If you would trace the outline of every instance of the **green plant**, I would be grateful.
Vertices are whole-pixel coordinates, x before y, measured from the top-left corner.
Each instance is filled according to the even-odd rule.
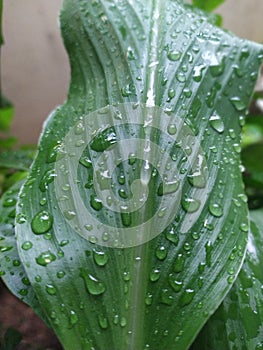
[[[64,0],[61,16],[62,33],[71,63],[71,82],[67,102],[50,115],[45,125],[37,154],[25,184],[17,183],[3,195],[0,205],[1,227],[1,276],[14,294],[30,305],[45,322],[54,329],[65,349],[134,350],[201,349],[259,349],[263,348],[262,325],[262,209],[253,216],[250,230],[248,211],[240,167],[240,135],[248,106],[263,58],[263,49],[260,45],[239,39],[215,26],[216,18],[180,1],[138,1],[76,0]],[[133,210],[125,210],[131,202],[135,202]],[[151,227],[146,231],[144,223],[149,222]],[[112,194],[104,200],[104,192]]]

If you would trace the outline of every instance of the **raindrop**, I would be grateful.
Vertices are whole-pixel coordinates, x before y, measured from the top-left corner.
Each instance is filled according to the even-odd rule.
[[[47,189],[49,184],[53,182],[56,176],[55,171],[54,169],[50,169],[52,170],[47,170],[44,174],[40,181],[39,185],[39,189],[43,192],[45,192]]]
[[[179,253],[181,254],[178,254],[175,260],[174,265],[174,271],[177,273],[182,272],[184,268],[185,258],[183,255],[184,254]]]
[[[56,290],[56,289],[53,285],[49,284],[48,283],[45,287],[46,291],[49,295],[55,295],[57,291]]]
[[[208,241],[205,246],[206,258],[206,265],[209,267],[211,267],[212,258],[212,254],[213,246],[211,242],[209,241]]]
[[[175,124],[169,124],[167,128],[168,133],[171,135],[175,135],[177,131],[177,128]]]
[[[222,206],[216,203],[211,203],[209,206],[209,210],[212,215],[216,217],[221,217],[223,214],[223,210]]]
[[[16,199],[14,198],[6,198],[3,202],[3,207],[11,207],[16,205]]]
[[[127,325],[127,321],[125,317],[121,317],[120,324],[121,327],[125,327]]]
[[[64,271],[61,271],[57,272],[56,276],[57,274],[57,278],[61,279],[62,278],[65,276],[65,272]]]
[[[174,228],[173,226],[172,228],[167,231],[166,232],[166,237],[169,241],[173,243],[177,246],[179,241],[179,238],[177,233]]]
[[[95,277],[92,275],[88,273],[83,269],[81,269],[80,272],[80,277],[82,277],[84,279],[85,285],[89,293],[93,295],[100,295],[104,293],[106,289],[104,283],[100,281]]]
[[[117,139],[116,132],[114,127],[111,127],[98,133],[92,140],[90,144],[91,149],[97,152],[102,152],[106,150],[109,147],[117,143]]]
[[[182,206],[185,211],[189,213],[192,213],[198,210],[200,206],[201,202],[198,200],[193,198],[187,197],[182,200]]]
[[[179,181],[170,181],[172,182],[161,183],[158,188],[157,194],[160,196],[173,193],[177,191],[179,187]]]
[[[162,289],[161,296],[161,302],[164,304],[168,305],[172,305],[173,301],[174,301],[174,297],[171,295],[169,290],[167,289]]]
[[[69,319],[69,323],[71,327],[75,326],[78,322],[78,317],[75,311],[73,310],[71,310],[70,313]]]
[[[47,232],[52,226],[53,222],[53,218],[51,214],[48,211],[44,210],[36,214],[32,220],[31,225],[31,227],[34,233],[38,235],[39,234],[43,234]]]
[[[190,304],[193,299],[195,295],[196,294],[194,290],[189,288],[190,289],[186,289],[183,293],[181,299],[179,301],[179,305],[181,306],[185,306]]]
[[[163,246],[159,246],[161,247],[157,247],[156,252],[155,251],[156,257],[160,260],[164,260],[167,256],[167,251],[165,247]]]
[[[145,302],[146,305],[149,306],[152,304],[153,296],[149,291],[146,295]]]
[[[180,292],[180,291],[182,288],[183,284],[182,282],[177,280],[173,274],[170,274],[169,277],[169,282],[171,286],[175,292]]]
[[[90,204],[93,209],[97,211],[101,210],[103,206],[102,203],[102,201],[98,198],[94,196],[96,195],[91,195],[90,200]]]
[[[92,167],[92,161],[87,157],[81,157],[79,161],[79,163],[88,169]]]
[[[24,243],[23,241],[22,248],[23,250],[27,250],[26,251],[31,249],[33,245],[33,243],[29,241],[25,241]]]
[[[167,58],[171,61],[176,61],[180,60],[181,56],[182,56],[182,52],[177,50],[173,50],[171,51],[169,50],[167,54]]]
[[[219,115],[215,114],[216,115],[212,115],[209,119],[209,120],[211,127],[219,133],[223,133],[225,128],[224,126],[224,122],[223,121]]]
[[[99,326],[103,329],[107,329],[108,327],[108,322],[107,318],[101,315],[99,315],[98,322],[99,322]]]
[[[230,99],[230,101],[233,105],[236,110],[238,111],[242,111],[246,109],[246,104],[238,97],[234,97]]]
[[[42,253],[36,258],[36,261],[39,265],[44,266],[45,266],[52,262],[56,260],[56,256],[51,252],[50,251],[46,251]]]
[[[98,266],[105,266],[108,261],[108,257],[106,253],[105,252],[93,250],[93,258],[95,262]]]
[[[160,276],[160,270],[156,268],[153,268],[153,269],[150,274],[150,280],[153,282],[155,282],[159,280]]]
[[[121,212],[121,218],[122,222],[125,227],[131,226],[131,213],[127,212],[128,213],[124,212]]]

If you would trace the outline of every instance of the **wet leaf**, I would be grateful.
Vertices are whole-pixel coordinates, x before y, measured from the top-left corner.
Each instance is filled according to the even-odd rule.
[[[262,47],[240,39],[213,26],[201,11],[192,10],[178,1],[98,1],[64,0],[61,18],[61,26],[65,45],[69,54],[72,74],[68,100],[50,116],[45,125],[39,146],[39,151],[20,196],[17,215],[26,218],[25,222],[18,223],[16,228],[18,251],[27,275],[41,305],[65,349],[97,349],[144,350],[187,349],[211,314],[216,310],[231,287],[240,269],[245,252],[248,231],[247,208],[240,171],[240,133],[245,113],[262,59]]]

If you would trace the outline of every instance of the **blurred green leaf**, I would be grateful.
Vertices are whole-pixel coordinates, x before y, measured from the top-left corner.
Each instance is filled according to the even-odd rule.
[[[28,170],[33,160],[35,155],[35,151],[31,150],[25,150],[21,149],[19,150],[9,150],[2,152],[0,152],[0,168],[6,168],[20,170]]]
[[[192,0],[194,6],[195,6],[201,9],[209,12],[214,10],[215,9],[225,1],[226,0]]]
[[[22,334],[17,330],[11,327],[9,328],[8,328],[4,336],[4,343],[2,347],[1,345],[1,350],[16,350],[22,339]]]

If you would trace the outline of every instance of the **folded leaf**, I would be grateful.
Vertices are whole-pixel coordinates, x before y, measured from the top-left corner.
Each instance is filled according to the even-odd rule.
[[[17,208],[19,217],[25,217],[24,223],[17,220],[16,234],[19,253],[27,274],[43,309],[66,350],[86,349],[151,350],[187,349],[202,326],[219,305],[234,281],[244,258],[248,230],[247,211],[240,171],[240,132],[244,114],[252,92],[262,58],[262,47],[237,38],[213,26],[202,12],[192,10],[178,1],[101,1],[65,0],[61,17],[61,28],[71,64],[71,83],[67,102],[50,116],[46,123],[40,142],[39,151],[27,181],[22,190]],[[30,242],[31,249],[23,249],[25,242]],[[240,88],[245,81],[247,86]]]
[[[230,292],[214,315],[209,320],[199,335],[191,349],[196,350],[202,349],[206,350],[229,349],[251,350],[263,348],[263,332],[262,328],[263,322],[263,294],[262,290],[263,280],[263,272],[262,268],[263,260],[263,210],[256,211],[251,211],[251,229],[248,242],[248,248],[244,264],[237,279]]]

